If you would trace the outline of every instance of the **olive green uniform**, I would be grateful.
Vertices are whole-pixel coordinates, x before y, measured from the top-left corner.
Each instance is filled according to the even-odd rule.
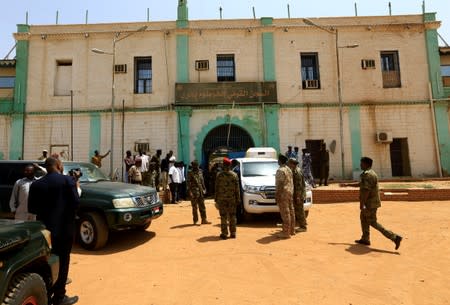
[[[198,170],[192,170],[188,172],[188,177],[187,182],[188,188],[190,195],[192,210],[193,220],[194,224],[198,222],[198,212],[199,210],[202,222],[207,222],[206,211],[203,194],[204,192],[204,184],[203,177],[202,173]]]
[[[292,171],[287,165],[283,164],[279,168],[276,173],[275,179],[276,185],[276,202],[279,208],[283,224],[282,225],[282,232],[285,236],[289,236],[295,234],[295,213],[293,203],[294,188]]]
[[[381,206],[381,202],[379,194],[379,190],[378,179],[377,174],[371,168],[362,172],[360,176],[360,203],[362,200],[362,191],[368,191],[369,193],[367,200],[365,204],[361,210],[360,217],[361,222],[362,234],[361,240],[368,242],[370,242],[370,226],[381,232],[385,237],[395,242],[398,235],[386,229],[380,224],[377,221],[377,209]]]
[[[236,232],[236,212],[237,206],[240,202],[240,197],[239,180],[237,174],[227,169],[223,171],[218,173],[215,182],[215,200],[218,206],[221,220],[221,236],[228,236],[228,226],[231,236],[235,236]]]
[[[307,224],[305,216],[304,207],[304,200],[306,196],[305,183],[303,175],[299,167],[297,165],[293,171],[294,196],[294,201],[293,201],[295,213],[295,218],[299,225],[300,229],[306,229]]]

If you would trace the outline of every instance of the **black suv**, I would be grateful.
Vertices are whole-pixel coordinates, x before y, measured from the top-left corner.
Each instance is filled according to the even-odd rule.
[[[80,181],[82,192],[80,199],[80,206],[77,214],[78,218],[77,225],[77,238],[83,248],[90,250],[95,250],[104,246],[107,242],[110,231],[133,229],[145,230],[149,227],[153,219],[160,217],[163,213],[163,205],[155,188],[110,181],[96,165],[84,162],[63,162],[65,175],[71,171],[81,171]],[[42,166],[42,161],[0,161],[0,208],[2,212],[9,212],[9,200],[15,181],[23,176],[23,169],[27,164],[36,163]],[[37,176],[44,175],[38,171]]]
[[[28,222],[0,219],[0,303],[5,305],[10,304],[32,304],[47,305],[48,301],[47,291],[53,286],[57,279],[59,267],[59,260],[57,256],[51,253],[51,247],[50,232],[45,229],[42,223],[34,221]]]

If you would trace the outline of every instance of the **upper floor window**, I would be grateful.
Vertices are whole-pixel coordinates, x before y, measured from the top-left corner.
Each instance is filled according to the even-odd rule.
[[[7,89],[14,88],[15,82],[15,77],[13,76],[4,76],[0,77],[0,89]]]
[[[56,60],[56,70],[54,90],[54,96],[68,96],[71,94],[72,86],[72,60]]]
[[[383,88],[396,88],[401,87],[400,70],[398,51],[383,51],[379,54],[381,54],[381,63],[383,83]]]
[[[300,53],[301,61],[301,69],[302,89],[320,89],[320,80],[318,60],[318,53]]]
[[[218,82],[227,81],[235,81],[235,65],[234,54],[219,54],[221,55],[217,55],[217,80]]]
[[[443,82],[444,87],[450,87],[450,65],[441,65],[441,74]]]
[[[152,57],[135,57],[135,84],[134,93],[152,93]]]

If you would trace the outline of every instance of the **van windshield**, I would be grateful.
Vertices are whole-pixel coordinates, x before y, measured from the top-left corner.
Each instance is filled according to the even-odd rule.
[[[66,175],[68,174],[70,170],[77,170],[79,169],[81,171],[82,175],[79,180],[81,182],[93,182],[109,180],[109,178],[98,168],[94,165],[89,163],[64,163],[64,174]]]
[[[242,172],[242,176],[245,177],[270,176],[275,176],[276,172],[278,168],[279,167],[277,162],[275,161],[269,161],[267,162],[245,162],[243,163]]]

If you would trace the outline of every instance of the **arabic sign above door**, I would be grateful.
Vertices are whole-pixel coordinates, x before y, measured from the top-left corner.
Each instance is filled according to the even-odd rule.
[[[216,83],[177,83],[175,87],[175,105],[203,105],[234,104],[240,104],[244,105],[249,104],[277,104],[277,97],[276,82],[220,82]]]

